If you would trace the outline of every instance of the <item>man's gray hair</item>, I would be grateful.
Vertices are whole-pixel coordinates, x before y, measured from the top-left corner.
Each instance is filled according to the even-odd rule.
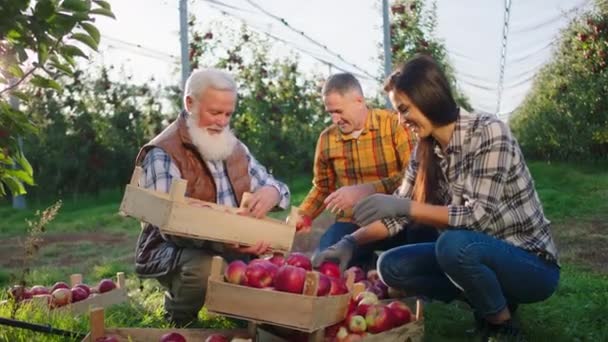
[[[236,83],[231,75],[223,71],[213,68],[199,69],[193,71],[185,83],[183,101],[186,106],[186,97],[190,96],[197,99],[200,94],[207,89],[210,88],[218,90],[232,91],[236,96],[237,90]]]
[[[362,88],[359,82],[352,74],[348,73],[337,73],[339,74],[334,74],[328,77],[322,89],[322,95],[325,96],[331,93],[337,93],[341,95],[344,95],[349,92],[354,91],[358,92],[361,96],[363,93]]]

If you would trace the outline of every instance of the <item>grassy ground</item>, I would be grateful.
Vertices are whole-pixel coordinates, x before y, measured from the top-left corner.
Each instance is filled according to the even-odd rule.
[[[526,336],[532,341],[608,341],[608,320],[605,315],[608,299],[608,167],[557,164],[531,163],[530,167],[547,214],[553,222],[554,232],[562,258],[563,266],[560,285],[557,293],[545,302],[520,307],[520,315]],[[166,323],[162,318],[162,293],[154,281],[139,282],[132,274],[133,250],[139,227],[134,220],[120,217],[117,212],[121,196],[120,191],[107,191],[96,197],[72,198],[66,199],[58,216],[46,228],[45,239],[27,280],[29,284],[51,284],[56,281],[67,280],[70,273],[83,273],[86,281],[93,282],[121,271],[127,272],[131,299],[130,304],[114,307],[108,310],[107,321],[109,326],[165,327]],[[52,202],[37,204],[32,210],[16,211],[5,205],[0,208],[0,287],[11,285],[24,267],[20,261],[23,254],[22,242],[27,230],[26,219],[34,220],[36,210],[41,210]],[[471,315],[463,304],[432,303],[426,309],[426,336],[429,341],[462,341],[473,340],[464,333],[472,324]],[[64,329],[83,332],[87,330],[88,321],[86,317],[50,317],[22,307],[17,317],[24,320],[48,324]],[[0,341],[44,341],[53,339],[44,335],[36,335],[23,331],[2,327],[0,331]],[[309,178],[300,177],[290,184],[295,204],[300,203],[309,187]],[[209,319],[203,310],[199,327],[224,327],[233,324],[223,319]],[[10,315],[10,307],[0,306],[0,317]]]

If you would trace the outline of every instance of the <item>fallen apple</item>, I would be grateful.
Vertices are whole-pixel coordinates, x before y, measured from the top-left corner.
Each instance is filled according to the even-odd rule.
[[[221,334],[211,334],[213,335],[209,335],[205,340],[205,342],[229,342],[229,339],[225,336]]]
[[[116,288],[116,284],[110,279],[102,279],[99,283],[98,285],[99,293],[103,293],[108,292]]]
[[[37,295],[50,294],[49,290],[45,286],[39,285],[34,285],[30,290],[33,296]]]
[[[306,270],[311,271],[312,269],[312,264],[310,259],[306,255],[302,253],[295,252],[290,254],[288,258],[286,260],[286,264],[289,265],[302,268]]]
[[[367,325],[365,317],[360,315],[350,315],[347,322],[349,330],[354,333],[361,333],[366,331],[367,327]]]
[[[325,275],[329,277],[337,278],[341,278],[341,274],[339,265],[333,262],[328,261],[324,261],[319,267],[318,270],[320,273]]]
[[[393,315],[392,311],[385,306],[381,305],[374,305],[368,309],[365,317],[367,325],[367,330],[372,333],[379,333],[384,331],[389,330],[395,326],[395,319]]]
[[[64,306],[70,303],[71,301],[71,290],[69,289],[63,288],[59,288],[52,292],[52,303],[54,307],[59,307]]]
[[[79,287],[75,287],[71,289],[71,294],[72,302],[78,302],[88,298],[89,295],[88,294],[83,288]]]
[[[299,267],[289,265],[285,265],[280,267],[276,275],[274,280],[274,284],[275,288],[279,291],[301,294],[303,290],[306,276],[306,270]]]
[[[412,319],[412,313],[409,307],[404,303],[400,301],[394,301],[390,303],[385,307],[391,310],[393,315],[394,319],[395,326],[398,326],[409,323]]]
[[[358,282],[366,279],[365,272],[360,267],[356,266],[353,266],[346,270],[348,271],[346,272],[350,271],[354,273],[354,282]]]
[[[186,342],[186,340],[184,336],[178,333],[174,332],[170,332],[161,336],[161,339],[160,337],[159,342]]]
[[[229,283],[243,285],[247,284],[247,279],[246,274],[247,264],[240,260],[236,260],[231,262],[228,266],[225,271],[225,278]]]
[[[319,274],[319,283],[317,292],[317,296],[326,296],[329,294],[331,287],[331,282],[329,277],[323,274]]]
[[[245,274],[247,279],[247,285],[252,287],[259,288],[263,288],[271,286],[273,282],[271,272],[266,266],[259,263],[255,263],[247,266]]]

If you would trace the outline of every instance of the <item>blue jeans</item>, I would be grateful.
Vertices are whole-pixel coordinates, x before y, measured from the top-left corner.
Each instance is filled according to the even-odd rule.
[[[384,240],[360,246],[355,250],[349,266],[359,266],[366,270],[375,267],[375,256],[374,252],[378,250],[385,251],[395,247],[413,243],[429,242],[437,240],[438,233],[436,229],[430,227],[413,224],[407,226],[396,235]],[[321,237],[318,250],[322,251],[335,244],[346,235],[350,234],[361,227],[353,223],[345,222],[334,222]]]
[[[389,286],[405,291],[408,295],[423,296],[447,302],[464,295],[478,315],[486,316],[498,313],[509,304],[529,303],[541,301],[551,296],[556,289],[559,281],[560,269],[555,263],[543,259],[536,255],[503,241],[482,233],[468,230],[449,230],[442,233],[436,243],[425,243],[394,248],[382,254],[378,261],[378,270],[383,281]]]

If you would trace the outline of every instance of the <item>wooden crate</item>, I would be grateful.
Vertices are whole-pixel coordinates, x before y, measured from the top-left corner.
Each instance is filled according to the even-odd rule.
[[[107,307],[125,302],[128,300],[127,291],[125,283],[125,277],[123,272],[118,272],[116,276],[116,288],[111,291],[103,293],[99,293],[88,297],[87,299],[56,308],[50,308],[47,297],[37,297],[26,300],[39,307],[43,310],[47,310],[51,312],[69,312],[75,314],[83,314],[88,313],[91,307]],[[81,274],[72,274],[70,277],[70,283],[71,287],[81,283],[83,278]],[[0,302],[4,305],[7,301]]]
[[[176,332],[185,337],[187,341],[203,341],[212,334],[219,333],[231,339],[238,337],[248,341],[253,341],[247,330],[243,329],[224,330],[202,329],[168,329],[146,328],[109,328],[105,327],[104,318],[104,312],[103,308],[95,308],[90,311],[90,331],[81,342],[94,342],[99,338],[105,336],[114,336],[121,342],[152,342],[159,341],[160,337],[170,332]]]
[[[308,272],[306,278],[303,294],[298,294],[248,287],[225,282],[223,273],[225,262],[220,256],[213,257],[211,272],[208,283],[205,305],[208,311],[222,315],[250,321],[260,324],[268,324],[311,333],[332,325],[344,319],[351,296],[350,293],[342,295],[317,297],[319,274],[315,272]],[[352,290],[354,274],[348,274],[347,287]]]
[[[188,182],[180,178],[173,180],[168,194],[147,189],[137,186],[143,170],[136,166],[129,185],[127,185],[120,208],[121,214],[158,226],[163,233],[198,239],[251,246],[260,241],[266,241],[270,243],[270,248],[275,251],[285,252],[290,251],[294,240],[297,208],[292,207],[289,224],[270,218],[259,219],[247,216],[237,215],[240,209],[190,198],[183,196]],[[246,202],[245,197],[242,202]]]

